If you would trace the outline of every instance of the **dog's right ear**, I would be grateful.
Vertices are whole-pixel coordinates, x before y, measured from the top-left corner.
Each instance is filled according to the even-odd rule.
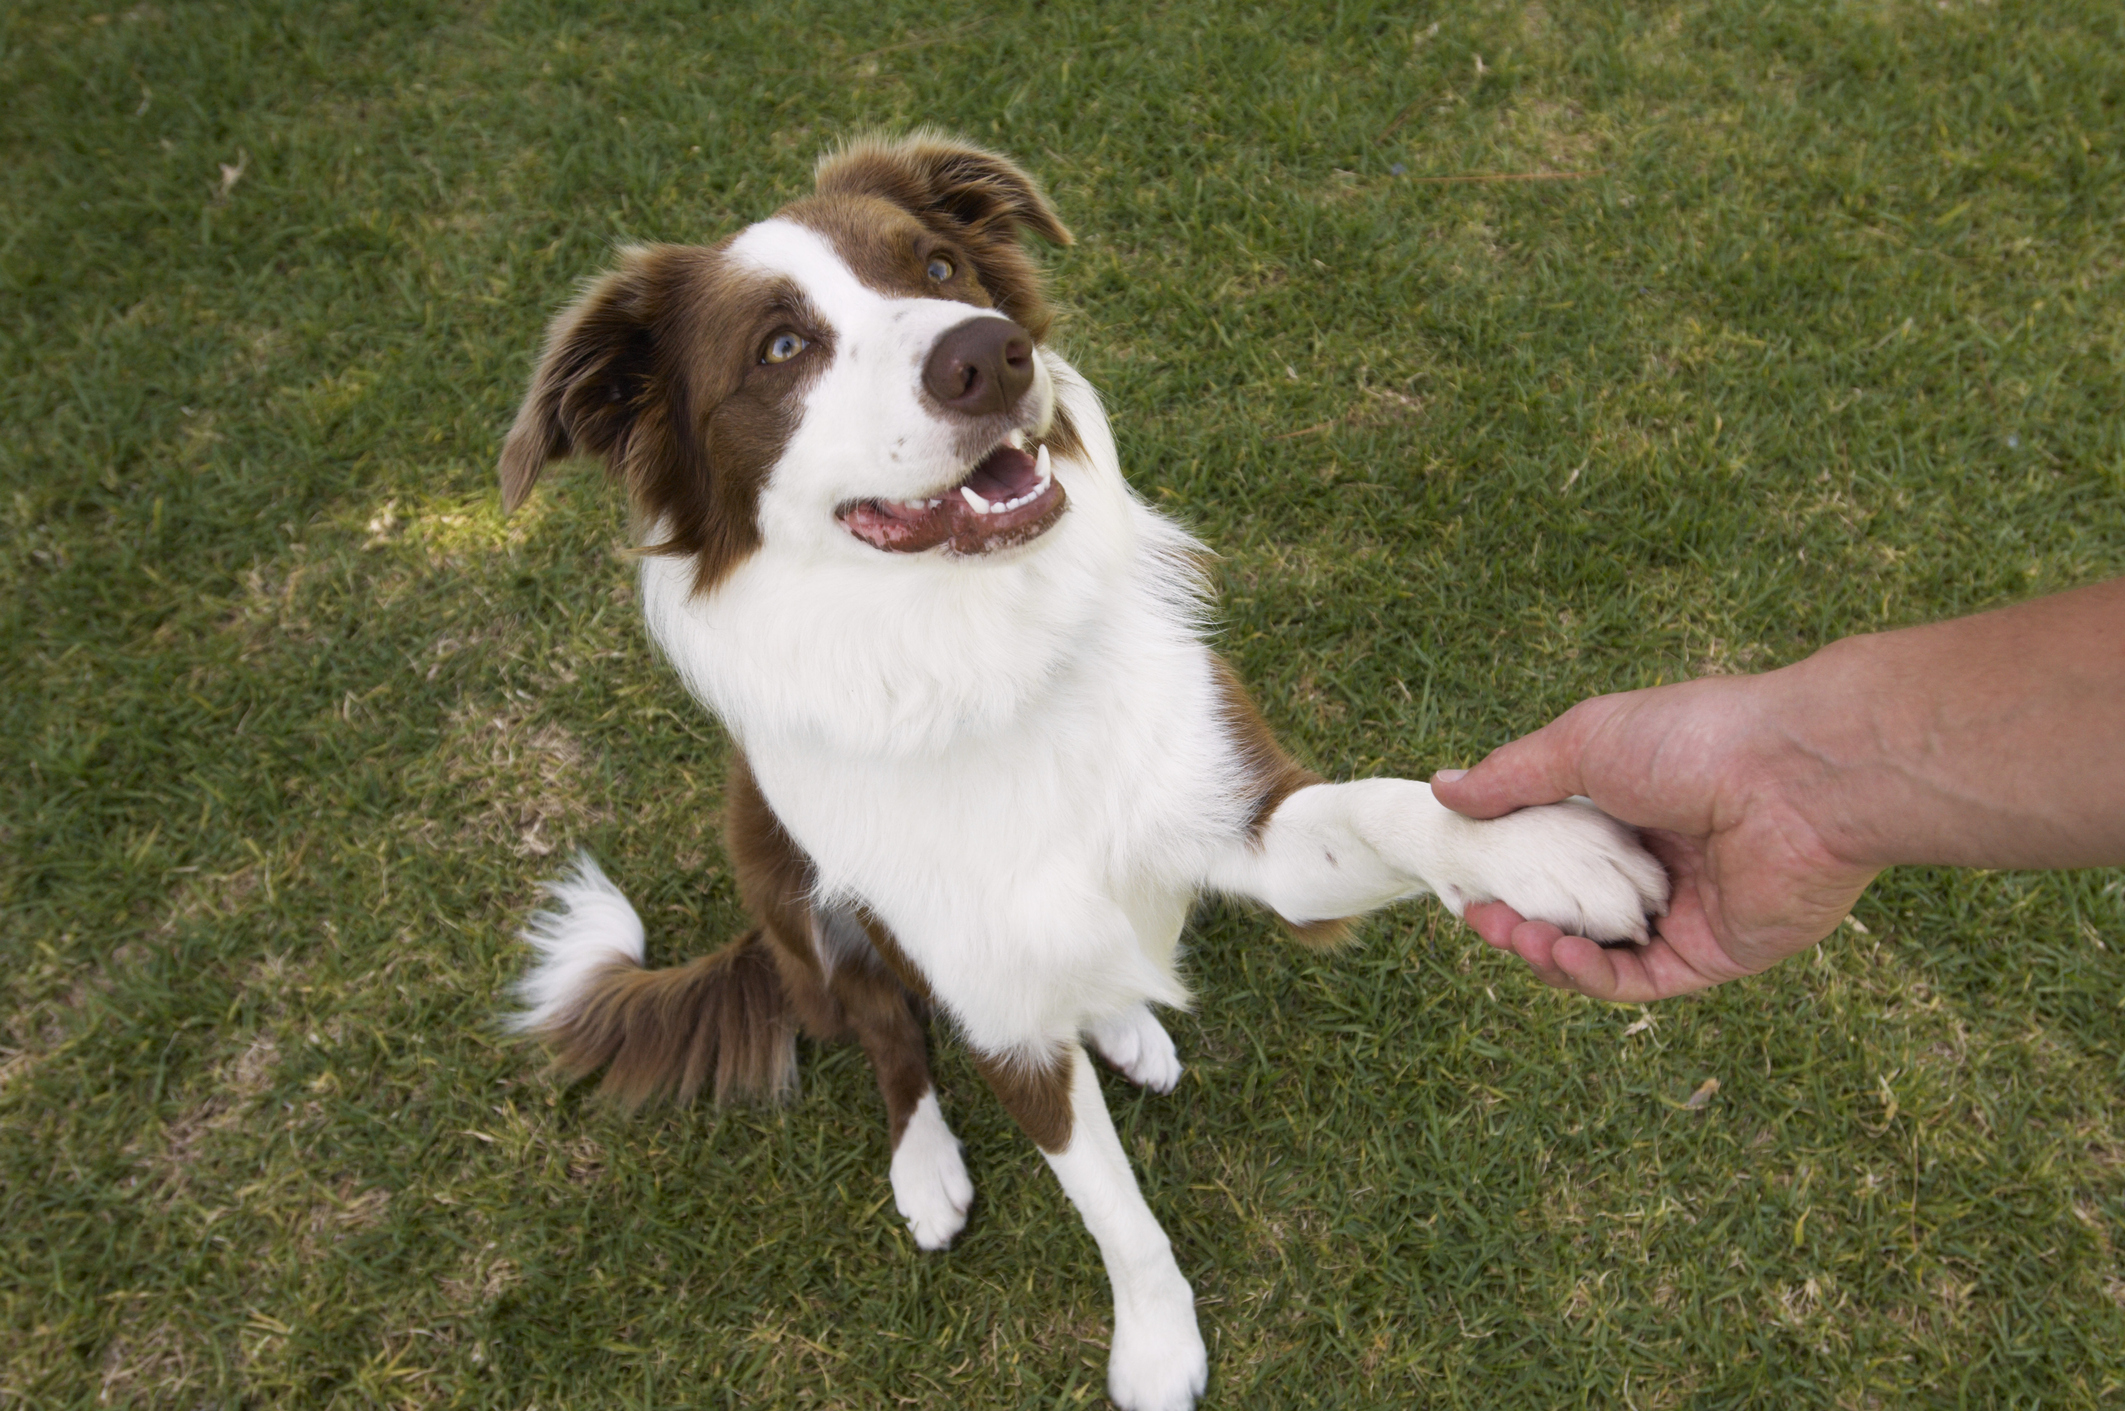
[[[615,467],[623,455],[655,376],[657,354],[655,328],[662,300],[655,250],[636,247],[623,251],[620,267],[595,280],[576,301],[553,320],[529,390],[503,446],[498,467],[505,515],[525,501],[547,462],[572,455],[596,455]]]
[[[871,196],[893,203],[954,239],[967,251],[981,282],[1000,310],[1029,330],[1036,339],[1044,337],[1052,319],[1042,294],[1040,271],[1021,246],[1021,236],[1031,234],[1063,246],[1073,240],[1033,177],[1005,157],[924,127],[903,138],[859,137],[822,156],[815,170],[815,188],[821,196]]]
[[[882,197],[963,237],[983,241],[1012,240],[1027,232],[1059,246],[1075,242],[1034,178],[1008,158],[957,139],[927,126],[898,139],[878,134],[859,136],[822,155],[815,167],[815,187],[820,195],[861,194]]]

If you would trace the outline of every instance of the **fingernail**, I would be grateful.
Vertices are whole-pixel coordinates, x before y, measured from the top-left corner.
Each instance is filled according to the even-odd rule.
[[[1465,769],[1446,769],[1435,772],[1432,778],[1432,782],[1452,783],[1458,781],[1469,772]]]

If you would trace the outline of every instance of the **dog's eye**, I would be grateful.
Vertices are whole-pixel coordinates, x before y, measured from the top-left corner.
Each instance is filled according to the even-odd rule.
[[[932,280],[940,283],[948,280],[953,276],[954,267],[950,261],[942,257],[933,257],[929,262],[927,268],[928,275]]]
[[[784,332],[773,338],[762,352],[761,359],[762,363],[777,364],[786,362],[808,347],[808,341],[795,333]]]

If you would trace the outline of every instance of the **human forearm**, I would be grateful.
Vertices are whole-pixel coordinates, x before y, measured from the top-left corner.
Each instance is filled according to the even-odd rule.
[[[2008,868],[2125,864],[2125,578],[1977,616],[1837,642],[1802,663],[1759,679],[1776,717],[1801,755],[1788,776],[1794,804],[1812,822],[1826,846],[1845,861],[1874,868],[1907,862]]]
[[[1975,617],[1838,642],[1798,664],[1760,676],[1705,679],[1588,700],[1538,732],[1497,749],[1472,772],[1442,771],[1433,792],[1447,806],[1481,819],[1581,792],[1616,818],[1639,827],[1669,870],[1673,898],[1649,945],[1612,952],[1496,905],[1470,908],[1469,918],[1491,944],[1514,950],[1547,982],[1611,1000],[1640,1001],[1688,992],[1762,970],[1827,935],[1880,869],[1905,862],[2016,868],[2125,864],[2125,579]]]

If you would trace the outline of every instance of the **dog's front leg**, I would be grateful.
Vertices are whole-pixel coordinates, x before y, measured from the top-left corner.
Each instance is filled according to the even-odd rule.
[[[1581,801],[1541,806],[1485,821],[1467,819],[1436,802],[1428,785],[1397,778],[1302,787],[1282,802],[1252,841],[1234,844],[1211,879],[1213,887],[1263,901],[1288,920],[1298,924],[1356,915],[1401,898],[1432,893],[1458,914],[1472,903],[1500,899],[1524,915],[1600,941],[1645,940],[1647,915],[1663,912],[1668,892],[1664,871],[1628,828]]]
[[[1140,1003],[1088,1026],[1086,1036],[1108,1062],[1135,1084],[1161,1094],[1172,1092],[1183,1071],[1174,1042],[1146,1004]]]
[[[1174,1259],[1169,1241],[1140,1194],[1101,1094],[1094,1066],[1081,1046],[1071,1043],[1054,1056],[1030,1063],[1011,1057],[977,1055],[977,1065],[1006,1107],[1037,1142],[1100,1249],[1111,1283],[1115,1312],[1108,1384],[1110,1398],[1125,1411],[1190,1411],[1207,1384],[1207,1353],[1197,1325],[1191,1288]]]

